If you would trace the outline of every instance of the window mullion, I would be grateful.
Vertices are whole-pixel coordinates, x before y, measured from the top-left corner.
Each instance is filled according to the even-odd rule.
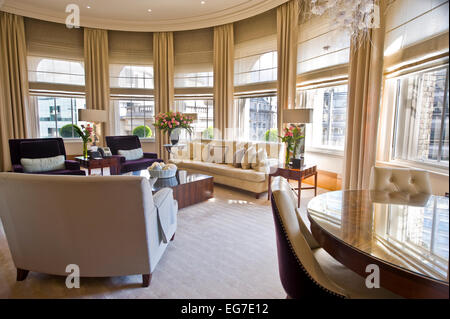
[[[444,134],[445,126],[445,120],[446,102],[448,97],[447,95],[449,80],[449,69],[447,68],[445,84],[444,89],[444,94],[442,108],[440,128],[439,146],[437,160],[439,163],[441,160]]]

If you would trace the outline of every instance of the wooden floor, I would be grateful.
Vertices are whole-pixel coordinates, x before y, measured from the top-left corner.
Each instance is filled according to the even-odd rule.
[[[330,172],[326,171],[318,170],[318,187],[331,191],[340,190],[342,186],[342,181],[340,177],[335,173]],[[311,185],[314,185],[314,177],[311,177],[304,180],[303,183]]]

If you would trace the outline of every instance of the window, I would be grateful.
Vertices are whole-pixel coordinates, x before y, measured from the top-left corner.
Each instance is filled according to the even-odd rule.
[[[213,72],[199,72],[195,73],[175,73],[174,81],[174,85],[176,88],[187,87],[213,87]]]
[[[268,141],[277,141],[277,99],[276,95],[270,95],[266,96],[243,97],[235,99],[235,103],[238,116],[238,130],[237,135],[241,140],[256,141],[266,141],[266,137]]]
[[[78,121],[78,109],[85,109],[85,98],[67,97],[36,96],[39,119],[39,135],[43,138],[52,137],[75,138],[79,137],[73,132],[73,125],[77,125],[79,126],[85,124],[85,122]]]
[[[84,64],[82,61],[68,60],[64,60],[31,56],[27,57],[28,65],[29,82],[39,82],[64,84],[85,86],[85,81]]]
[[[201,134],[202,138],[208,139],[213,138],[214,114],[213,102],[212,98],[206,99],[195,98],[189,99],[185,97],[184,98],[176,99],[175,102],[175,109],[180,112],[185,113],[197,113],[197,120],[195,120],[193,124],[194,132],[195,133]],[[182,136],[182,138],[186,138],[188,136]]]
[[[249,56],[240,58],[235,60],[235,77],[234,81],[236,86],[243,85],[251,83],[277,81],[277,51],[272,51],[266,53]]]
[[[395,99],[395,110],[396,114],[393,145],[393,158],[403,160],[413,161],[443,166],[449,166],[449,115],[448,94],[449,90],[448,85],[448,65],[446,67],[414,73],[389,80],[391,85],[395,85],[396,90]]]
[[[155,114],[154,103],[153,99],[147,98],[149,99],[124,99],[112,100],[113,107],[118,111],[120,116],[119,119],[120,123],[119,127],[120,135],[136,135],[141,138],[151,138],[155,136],[154,120]]]
[[[297,99],[301,107],[313,109],[312,133],[307,125],[306,140],[306,144],[313,147],[318,148],[336,150],[343,150],[345,145],[346,124],[347,104],[347,85],[340,85],[338,86],[299,90]]]
[[[153,74],[153,67],[151,66],[127,65],[119,64],[110,64],[110,86],[113,88],[131,88],[150,89],[154,89]]]

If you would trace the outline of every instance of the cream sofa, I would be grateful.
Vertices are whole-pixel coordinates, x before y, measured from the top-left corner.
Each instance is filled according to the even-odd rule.
[[[274,171],[282,161],[282,153],[284,149],[284,144],[280,143],[264,142],[246,142],[213,140],[183,142],[186,146],[183,148],[173,148],[170,161],[178,166],[179,169],[183,169],[193,173],[198,173],[213,176],[215,183],[226,185],[255,193],[256,197],[268,190],[268,176],[269,172]],[[253,146],[257,151],[265,148],[268,159],[265,169],[259,170],[252,168],[246,169],[235,167],[233,164],[234,155],[238,149],[248,149]],[[256,159],[250,162],[255,163]],[[209,148],[209,152],[205,150]]]
[[[144,287],[148,286],[153,272],[175,232],[177,225],[177,203],[173,198],[172,189],[163,189],[153,195],[147,178],[135,176],[60,176],[6,173],[0,173],[0,216],[14,263],[17,269],[17,280],[24,280],[30,271],[67,276],[66,267],[70,264],[78,264],[81,277],[106,277],[142,274]]]

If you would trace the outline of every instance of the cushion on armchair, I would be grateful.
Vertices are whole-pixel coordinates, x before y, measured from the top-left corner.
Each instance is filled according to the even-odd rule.
[[[29,173],[44,172],[57,170],[61,170],[65,169],[65,155],[58,155],[58,156],[42,158],[21,158],[21,164],[23,167],[24,172]]]
[[[65,154],[60,150],[60,146],[57,140],[44,140],[39,141],[34,140],[32,141],[22,141],[19,146],[20,152],[20,157],[23,158],[33,159],[42,158],[48,158],[53,157]]]
[[[142,148],[135,148],[137,149],[125,150],[118,150],[118,154],[124,156],[127,161],[132,160],[137,160],[143,158],[144,156]]]

